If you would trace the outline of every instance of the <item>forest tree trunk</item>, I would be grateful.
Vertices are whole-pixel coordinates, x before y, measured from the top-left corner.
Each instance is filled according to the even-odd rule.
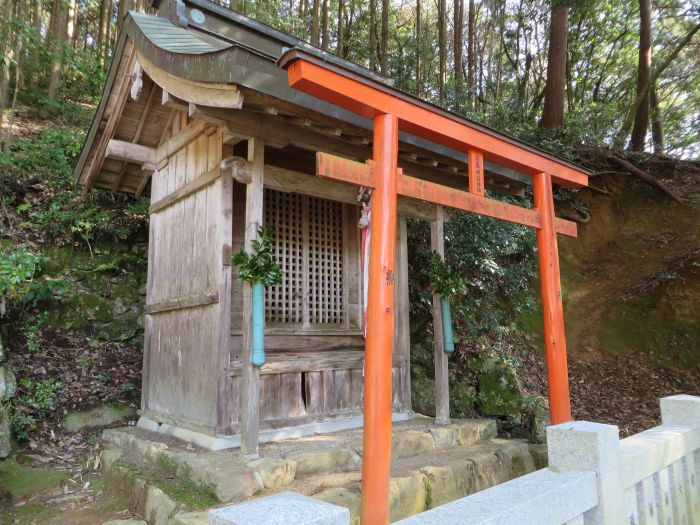
[[[320,42],[320,0],[313,0],[312,9],[311,39],[311,44],[318,47]]]
[[[381,35],[381,55],[380,70],[383,75],[388,75],[388,51],[389,29],[389,14],[390,4],[389,0],[383,0],[382,5]]]
[[[455,104],[457,108],[461,107],[463,103],[463,20],[464,0],[454,0],[454,41],[453,45],[454,49],[454,68],[455,90]]]
[[[566,82],[567,43],[568,23],[568,7],[564,5],[558,5],[552,9],[548,55],[547,74],[542,118],[539,125],[544,128],[562,128],[564,124],[564,109]]]
[[[329,0],[323,0],[322,9],[322,24],[321,22],[322,29],[321,33],[322,37],[321,41],[322,43],[322,49],[328,50],[329,46]]]
[[[51,36],[51,48],[52,58],[50,68],[50,79],[48,89],[48,97],[55,100],[61,81],[65,45],[68,34],[69,14],[69,6],[66,0],[55,0],[54,8],[55,24],[53,24],[54,32]]]
[[[345,4],[344,0],[338,0],[338,10],[337,33],[337,48],[336,53],[339,57],[344,58],[344,30]]]
[[[369,34],[369,67],[371,71],[376,71],[376,40],[375,36],[376,20],[376,0],[370,0],[370,11]]]
[[[640,10],[640,29],[639,52],[637,82],[637,89],[636,93],[639,97],[643,90],[650,84],[651,78],[652,45],[651,20],[651,0],[640,0],[639,8]],[[648,92],[643,98],[636,111],[634,123],[630,140],[630,150],[635,151],[644,151],[649,124],[649,97]]]
[[[663,154],[665,147],[664,141],[663,122],[659,101],[656,89],[653,86],[649,92],[650,102],[651,121],[652,141],[655,154]]]
[[[476,34],[475,36],[476,27],[475,0],[469,0],[468,11],[468,35],[467,58],[467,74],[468,92],[467,105],[469,109],[474,109],[475,105],[475,96],[477,92],[476,85]]]
[[[447,23],[446,10],[446,0],[438,0],[438,17],[439,61],[439,85],[438,96],[440,105],[444,105],[446,94],[445,86],[446,82],[446,61],[447,57],[446,40],[446,27]]]
[[[422,25],[421,16],[421,0],[416,0],[416,32],[415,63],[416,90],[416,94],[420,97],[422,92],[421,67],[421,23]]]

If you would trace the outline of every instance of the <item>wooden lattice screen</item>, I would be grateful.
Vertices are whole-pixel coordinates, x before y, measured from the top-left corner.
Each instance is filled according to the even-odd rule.
[[[343,207],[341,203],[319,198],[288,193],[267,189],[265,193],[265,225],[272,225],[275,256],[282,269],[283,281],[280,285],[268,287],[266,291],[266,322],[273,324],[324,325],[344,325],[345,321],[343,254]]]

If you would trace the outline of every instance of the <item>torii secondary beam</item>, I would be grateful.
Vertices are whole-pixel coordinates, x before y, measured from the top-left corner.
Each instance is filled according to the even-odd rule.
[[[525,208],[480,196],[476,194],[452,188],[432,182],[404,175],[400,167],[397,171],[397,194],[452,208],[487,216],[539,229],[543,226],[541,216],[538,210]],[[318,151],[316,158],[316,172],[317,176],[336,180],[359,186],[375,188],[374,163],[365,164]],[[576,222],[555,218],[555,228],[557,233],[573,237],[577,237],[577,227]]]

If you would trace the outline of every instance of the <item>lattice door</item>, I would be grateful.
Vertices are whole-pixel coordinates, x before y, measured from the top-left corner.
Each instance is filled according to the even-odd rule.
[[[336,202],[318,198],[309,198],[308,208],[309,212],[308,242],[309,272],[308,301],[309,324],[331,324],[338,325],[344,323],[343,284],[343,235],[342,204]]]
[[[271,190],[265,190],[264,198],[265,220],[266,225],[273,228],[274,253],[282,270],[283,280],[282,284],[266,288],[265,314],[267,323],[303,323],[303,244],[302,236],[303,226],[303,197],[295,194],[289,194]]]
[[[283,273],[283,281],[280,285],[268,287],[266,291],[266,322],[273,324],[322,325],[345,325],[343,250],[343,204],[329,200],[266,189],[265,194],[265,225],[272,226],[274,251]]]

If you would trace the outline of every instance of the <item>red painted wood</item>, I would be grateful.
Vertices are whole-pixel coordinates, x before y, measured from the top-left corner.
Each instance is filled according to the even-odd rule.
[[[547,367],[548,391],[551,424],[563,423],[571,420],[571,413],[563,310],[557,240],[554,225],[554,207],[551,176],[543,173],[533,175],[533,190],[535,207],[541,215],[542,225],[537,231],[538,254],[544,326],[545,354]]]
[[[365,348],[364,409],[361,521],[363,525],[386,525],[389,521],[389,491],[392,419],[392,354],[394,334],[394,307],[395,251],[397,207],[396,180],[398,148],[398,121],[394,115],[379,115],[374,120],[374,168],[377,182],[372,194],[372,212],[370,228],[369,283],[367,311],[367,332]]]
[[[484,158],[530,175],[540,172],[550,173],[557,184],[570,187],[580,187],[589,185],[586,173],[495,136],[405,100],[397,98],[391,94],[300,58],[288,65],[288,80],[290,86],[369,118],[382,114],[393,114],[398,117],[400,129],[461,151],[476,148],[483,152]]]

